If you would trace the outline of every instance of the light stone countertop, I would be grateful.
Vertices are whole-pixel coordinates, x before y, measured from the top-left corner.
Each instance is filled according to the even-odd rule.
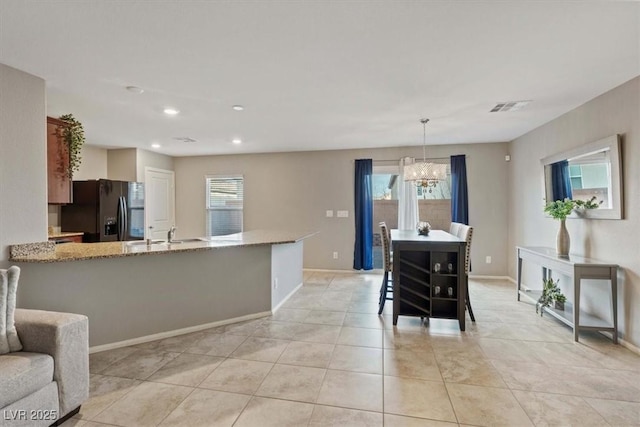
[[[254,230],[228,235],[205,238],[201,241],[192,241],[172,244],[164,243],[155,243],[149,246],[143,240],[135,241],[133,245],[129,242],[71,243],[55,245],[55,250],[43,253],[34,253],[12,257],[10,261],[18,262],[47,263],[93,259],[162,254],[177,252],[184,252],[210,250],[229,247],[244,247],[260,245],[270,245],[294,243],[314,235],[317,232],[296,232],[276,230]],[[177,242],[182,239],[176,238]]]

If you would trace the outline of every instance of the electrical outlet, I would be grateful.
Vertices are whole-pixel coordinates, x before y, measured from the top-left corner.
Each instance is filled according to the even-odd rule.
[[[492,257],[490,256],[486,256],[486,262],[487,264],[491,264],[492,262]]]
[[[274,278],[273,283],[273,290],[278,289],[278,278]]]
[[[333,210],[326,210],[326,217],[333,217],[334,215]]]
[[[333,253],[333,259],[338,259],[338,253],[339,252],[335,251]]]
[[[337,213],[337,217],[343,218],[347,218],[349,215],[349,211],[347,210],[338,210]]]

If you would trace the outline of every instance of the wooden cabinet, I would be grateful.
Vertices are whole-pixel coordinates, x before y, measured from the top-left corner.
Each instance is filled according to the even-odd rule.
[[[47,117],[47,167],[48,201],[49,204],[66,204],[72,202],[72,190],[71,179],[68,174],[70,158],[68,149],[62,137],[62,131],[66,124],[65,122],[55,118]]]
[[[53,242],[60,243],[82,243],[83,241],[83,235],[75,235],[71,236],[67,236],[51,237],[50,236],[48,240]]]

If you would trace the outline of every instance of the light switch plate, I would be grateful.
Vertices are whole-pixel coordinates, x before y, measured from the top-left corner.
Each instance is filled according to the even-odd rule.
[[[327,210],[326,213],[326,217],[331,217],[335,216],[333,214],[333,210]]]
[[[337,213],[337,217],[346,218],[349,216],[349,211],[347,210],[338,210]]]

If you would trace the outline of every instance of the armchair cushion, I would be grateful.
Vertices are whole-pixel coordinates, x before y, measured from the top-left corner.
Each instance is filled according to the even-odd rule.
[[[16,304],[16,297],[18,282],[20,271],[19,267],[13,266],[8,269],[0,269],[0,355],[12,352],[20,351],[22,348],[14,323],[14,315]]]
[[[24,352],[16,352],[0,357],[0,408],[3,408],[39,390],[53,381],[53,360],[51,356],[45,354]]]

